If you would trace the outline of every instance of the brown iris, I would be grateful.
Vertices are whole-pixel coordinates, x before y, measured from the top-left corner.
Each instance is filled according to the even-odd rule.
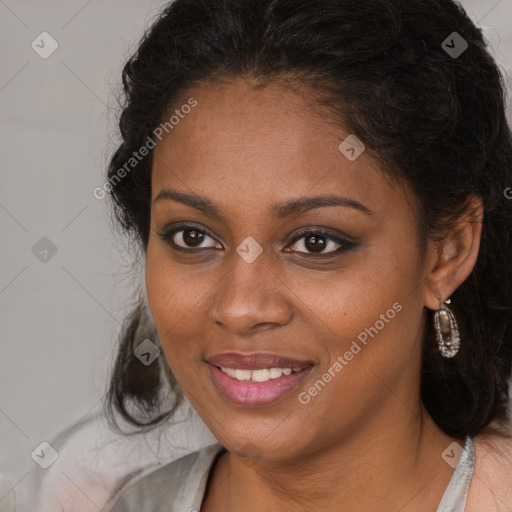
[[[326,244],[325,237],[316,235],[310,235],[305,238],[305,245],[308,250],[312,252],[321,252],[325,248]]]
[[[196,229],[188,229],[183,232],[183,239],[186,244],[190,246],[195,246],[199,245],[203,242],[204,238],[204,233],[201,232]]]

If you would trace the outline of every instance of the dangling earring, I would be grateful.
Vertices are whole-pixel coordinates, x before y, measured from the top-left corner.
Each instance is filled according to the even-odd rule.
[[[434,324],[438,346],[443,357],[448,358],[454,357],[458,352],[460,345],[460,338],[459,331],[456,320],[451,310],[446,306],[452,301],[448,300],[442,302],[440,298],[440,309],[437,310],[434,315]]]

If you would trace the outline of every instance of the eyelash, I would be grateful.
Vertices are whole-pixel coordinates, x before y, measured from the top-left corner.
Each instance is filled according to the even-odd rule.
[[[286,246],[294,245],[300,240],[309,236],[319,236],[325,238],[336,243],[341,246],[334,251],[317,253],[297,251],[300,254],[319,258],[328,257],[354,249],[356,244],[347,240],[333,236],[321,228],[316,229],[310,229],[297,233],[293,240]],[[158,234],[160,238],[174,249],[183,252],[190,252],[203,251],[209,249],[218,249],[211,247],[204,248],[196,247],[185,248],[177,245],[172,239],[175,234],[181,231],[195,230],[215,240],[215,238],[206,230],[197,226],[189,224],[181,224],[172,227]]]

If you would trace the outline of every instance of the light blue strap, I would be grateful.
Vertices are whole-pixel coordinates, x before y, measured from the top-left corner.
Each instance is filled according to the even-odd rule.
[[[475,459],[475,451],[473,442],[471,437],[467,436],[464,444],[463,449],[456,467],[448,486],[436,511],[437,512],[464,512],[468,490],[473,475]]]

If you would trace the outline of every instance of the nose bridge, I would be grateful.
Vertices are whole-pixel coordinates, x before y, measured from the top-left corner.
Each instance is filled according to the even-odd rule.
[[[271,268],[271,263],[264,251],[252,261],[243,258],[247,247],[243,242],[238,248],[242,254],[233,252],[230,258],[230,268],[220,282],[209,312],[210,320],[235,332],[242,333],[259,324],[285,325],[291,317],[291,309],[286,297],[286,288],[276,276],[276,271]],[[252,249],[249,242],[249,254]]]

